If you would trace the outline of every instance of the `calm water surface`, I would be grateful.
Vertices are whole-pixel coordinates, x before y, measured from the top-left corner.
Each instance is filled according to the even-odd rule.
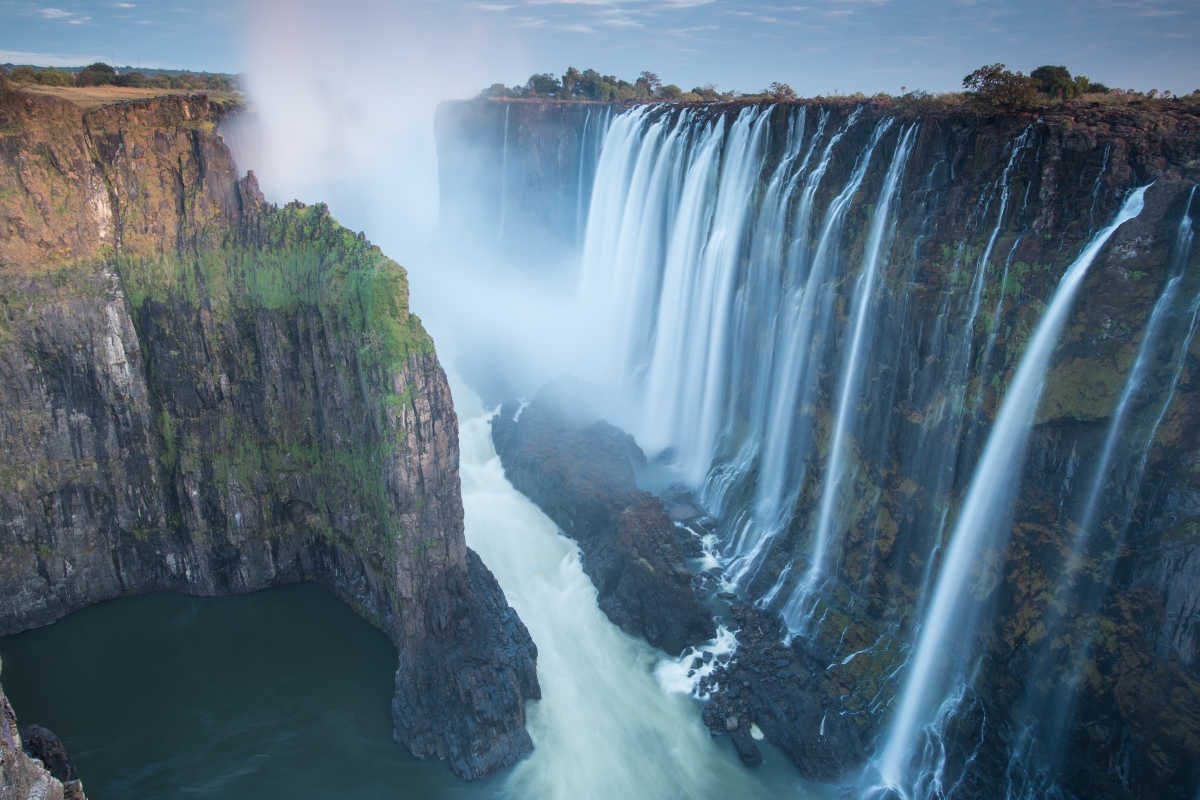
[[[202,598],[170,593],[124,598],[79,611],[50,626],[0,639],[3,684],[23,726],[37,722],[63,738],[91,800],[136,800],[140,798],[453,798],[465,800],[494,796],[504,774],[470,784],[457,778],[442,761],[419,761],[392,741],[390,710],[397,656],[390,640],[319,585],[301,584],[236,597]]]

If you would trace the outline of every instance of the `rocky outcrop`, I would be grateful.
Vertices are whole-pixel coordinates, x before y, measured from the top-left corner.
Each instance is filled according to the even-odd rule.
[[[62,784],[66,800],[84,800],[85,796],[76,770],[62,742],[52,731],[37,725],[31,725],[19,729],[22,750],[27,756],[40,762],[53,778]]]
[[[538,697],[534,645],[486,568],[465,546],[458,468],[458,427],[446,378],[420,321],[409,313],[406,273],[361,236],[340,227],[323,206],[266,205],[252,174],[243,178],[214,128],[226,111],[201,96],[135,101],[84,113],[63,100],[15,95],[0,106],[0,446],[0,633],[40,626],[91,603],[129,593],[165,590],[227,595],[305,579],[322,582],[391,637],[400,653],[394,710],[396,739],[417,755],[445,758],[468,779],[513,763],[532,749],[524,724],[524,700]]]
[[[608,423],[590,417],[582,387],[567,382],[545,386],[527,407],[507,403],[491,421],[494,441],[509,480],[543,509],[581,548],[583,568],[597,587],[599,606],[612,621],[627,632],[644,636],[651,644],[676,655],[689,645],[710,639],[716,631],[710,615],[695,596],[693,577],[686,564],[691,534],[680,535],[659,498],[638,488],[631,458],[643,457],[631,437]]]
[[[9,700],[0,686],[0,800],[86,800],[81,783],[61,741],[49,730],[36,725],[18,729],[17,719]]]

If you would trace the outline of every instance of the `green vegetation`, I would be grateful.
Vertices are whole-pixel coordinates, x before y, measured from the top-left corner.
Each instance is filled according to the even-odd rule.
[[[105,63],[97,62],[82,68],[62,69],[51,67],[40,68],[28,65],[0,67],[0,91],[4,91],[5,83],[68,87],[114,86],[132,88],[150,88],[193,91],[216,91],[233,92],[239,89],[238,76],[219,73],[195,73],[183,72],[172,74],[166,71],[155,70],[122,72]]]
[[[572,101],[594,101],[611,102],[618,101],[659,100],[689,102],[712,102],[739,98],[743,96],[740,92],[733,91],[722,93],[710,84],[687,91],[670,84],[664,85],[656,74],[644,70],[634,82],[629,82],[610,75],[603,75],[592,69],[582,71],[570,66],[560,79],[550,73],[535,74],[522,86],[507,87],[500,83],[494,84],[478,96],[483,99],[550,99]],[[782,90],[791,91],[785,84],[772,84]]]
[[[1183,99],[1187,102],[1200,102],[1200,88],[1189,95],[1174,95],[1170,92],[1112,89],[1083,75],[1073,76],[1065,66],[1044,65],[1027,74],[1009,71],[1001,62],[976,69],[963,80],[964,93],[932,93],[902,86],[899,96],[881,92],[870,97],[860,92],[846,95],[835,93],[831,98],[883,101],[905,110],[921,113],[966,103],[980,113],[1034,109],[1051,103],[1085,98],[1110,104],[1121,104],[1142,99]],[[760,92],[746,93],[735,90],[720,92],[711,84],[684,91],[677,86],[663,83],[655,73],[644,71],[632,82],[589,69],[582,72],[570,66],[560,79],[550,72],[532,75],[524,85],[507,86],[498,82],[481,92],[477,99],[525,99],[608,102],[699,102],[759,101],[792,102],[802,99],[787,83],[774,82]]]
[[[1038,106],[1041,102],[1038,81],[1020,72],[1012,73],[1001,62],[979,68],[963,79],[963,87],[967,94],[968,103],[980,111],[1012,111]]]
[[[1110,89],[1103,84],[1091,81],[1085,76],[1072,76],[1065,66],[1056,66],[1044,65],[1032,71],[1029,77],[1037,82],[1037,87],[1040,93],[1046,97],[1067,100],[1076,98],[1089,93],[1107,93]]]

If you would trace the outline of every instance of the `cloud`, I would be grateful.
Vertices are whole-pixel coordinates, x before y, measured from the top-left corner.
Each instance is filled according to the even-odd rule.
[[[55,8],[38,9],[38,11],[45,19],[58,19],[72,16],[74,15],[70,12]]]
[[[483,10],[492,11],[505,11],[516,7],[512,5],[482,4],[476,4],[476,7]]]
[[[84,65],[103,60],[102,56],[88,55],[46,53],[6,50],[0,49],[0,63],[29,64],[40,66],[71,67]]]
[[[136,7],[136,4],[128,3],[117,3],[115,7],[125,9],[132,8]]]

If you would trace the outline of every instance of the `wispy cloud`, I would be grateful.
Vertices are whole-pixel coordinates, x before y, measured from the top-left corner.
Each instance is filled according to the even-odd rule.
[[[53,66],[57,67],[74,66],[81,66],[104,59],[94,54],[90,55],[35,52],[6,50],[0,49],[0,63],[29,64],[40,66]]]
[[[505,11],[513,8],[516,6],[510,5],[488,4],[476,4],[476,7],[483,10],[500,12],[501,11]]]
[[[59,19],[74,16],[71,12],[56,8],[45,8],[37,10],[45,19]]]

